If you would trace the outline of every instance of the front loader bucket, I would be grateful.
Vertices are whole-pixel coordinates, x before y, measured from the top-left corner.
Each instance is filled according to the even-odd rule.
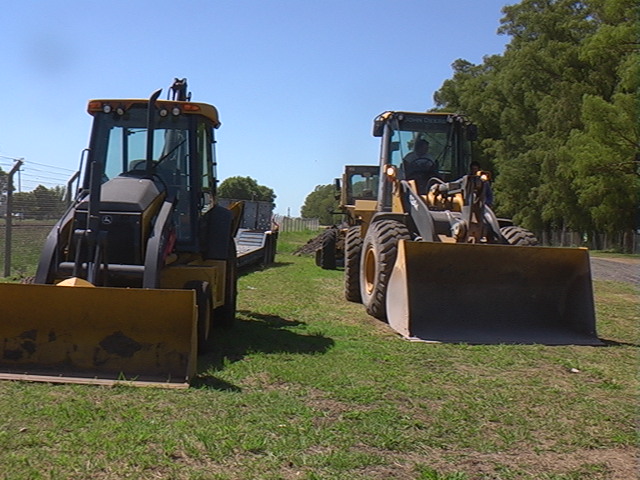
[[[110,385],[116,383],[186,388],[195,371],[196,361],[196,312],[194,290],[135,289],[96,287],[65,287],[49,285],[0,284],[0,379]]]
[[[596,334],[594,304],[588,253],[586,249],[418,242],[400,240],[398,255],[388,286],[386,310],[390,326],[407,338],[426,341],[480,344],[495,344],[504,343],[561,345],[566,344],[589,345],[602,345]]]

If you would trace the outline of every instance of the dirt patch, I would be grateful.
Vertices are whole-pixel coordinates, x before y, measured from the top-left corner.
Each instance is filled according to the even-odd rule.
[[[509,478],[535,479],[543,475],[566,475],[571,478],[598,480],[626,480],[637,478],[638,448],[614,448],[594,450],[585,449],[567,453],[523,451],[519,452],[483,453],[471,451],[456,451],[428,449],[422,454],[405,454],[393,455],[394,468],[380,466],[367,468],[368,478],[375,479],[381,478],[410,479],[416,478],[416,470],[426,469],[437,471],[440,475],[466,473],[468,480],[502,478],[501,474],[510,474]],[[364,451],[389,459],[389,452],[363,447]]]
[[[592,277],[597,280],[614,281],[622,282],[640,285],[640,259],[630,258],[613,258],[591,257],[591,263]]]
[[[537,453],[529,451],[513,453],[507,453],[485,454],[473,452],[463,455],[457,462],[455,470],[462,470],[470,474],[472,479],[479,474],[489,475],[498,473],[506,468],[515,472],[537,472],[537,474],[580,474],[579,478],[585,478],[609,480],[626,480],[634,478],[637,473],[637,449],[622,449],[582,450],[569,453],[561,453],[549,452]]]

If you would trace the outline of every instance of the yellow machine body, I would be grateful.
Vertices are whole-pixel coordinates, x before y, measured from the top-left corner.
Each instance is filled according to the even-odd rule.
[[[444,243],[399,240],[398,255],[391,275],[386,299],[387,319],[391,327],[407,338],[426,341],[480,344],[521,343],[602,345],[597,336],[589,258],[587,249]]]
[[[160,287],[164,289],[178,289],[185,285],[188,281],[203,281],[216,288],[212,292],[212,307],[215,308],[224,305],[224,300],[225,270],[226,262],[221,260],[207,260],[197,259],[184,264],[173,264],[161,271],[160,278]]]
[[[47,236],[33,284],[0,284],[0,379],[69,383],[151,385],[178,388],[186,388],[195,374],[197,354],[208,351],[214,319],[220,325],[229,325],[236,316],[236,248],[233,240],[243,206],[234,206],[231,211],[215,203],[214,129],[221,125],[216,108],[209,104],[188,102],[186,79],[176,79],[171,88],[174,100],[158,100],[160,89],[147,100],[91,100],[87,109],[94,118],[90,142],[75,199]]]
[[[20,284],[0,284],[0,302],[3,306],[0,336],[0,379],[92,384],[109,384],[120,383],[185,388],[196,371],[196,307],[194,290],[139,289],[81,286],[32,285]]]
[[[380,185],[377,208],[365,231],[346,248],[346,257],[361,260],[345,267],[345,280],[359,276],[359,296],[369,315],[386,322],[405,338],[430,342],[490,344],[602,345],[596,333],[596,321],[588,250],[581,248],[554,248],[541,246],[533,233],[494,212],[490,172],[484,171],[473,159],[471,143],[477,139],[477,128],[463,115],[440,112],[405,112],[384,112],[374,119],[373,135],[381,139],[380,162]],[[347,300],[359,300],[350,288],[345,290]]]

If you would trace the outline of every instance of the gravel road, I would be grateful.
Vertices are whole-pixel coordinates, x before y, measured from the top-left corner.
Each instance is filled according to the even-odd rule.
[[[631,283],[636,285],[640,285],[640,259],[630,258],[613,258],[591,257],[591,262],[592,278],[596,280],[605,280]]]

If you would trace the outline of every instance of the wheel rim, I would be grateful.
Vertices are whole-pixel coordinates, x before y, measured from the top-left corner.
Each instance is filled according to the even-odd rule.
[[[364,268],[364,273],[365,287],[367,294],[371,294],[373,292],[375,284],[375,279],[376,261],[374,249],[369,247],[366,251],[365,255]]]

